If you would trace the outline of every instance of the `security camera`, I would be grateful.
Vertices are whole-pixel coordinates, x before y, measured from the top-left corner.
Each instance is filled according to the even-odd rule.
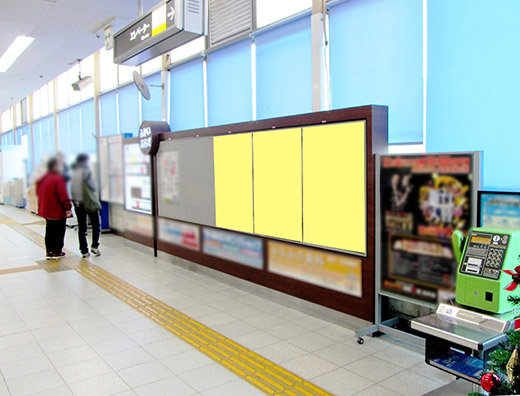
[[[93,83],[93,79],[92,76],[80,77],[79,75],[79,80],[72,84],[72,87],[74,91],[81,91],[81,90],[86,88]]]

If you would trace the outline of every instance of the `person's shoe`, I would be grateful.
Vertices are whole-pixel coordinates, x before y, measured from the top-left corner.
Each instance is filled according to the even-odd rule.
[[[91,248],[91,251],[94,256],[100,256],[101,254],[100,250],[98,249],[100,248]]]
[[[66,254],[64,253],[66,252],[62,252],[58,254],[53,254],[53,259],[59,259],[64,258]]]
[[[88,258],[90,256],[90,252],[85,252],[87,253],[82,253],[82,258]]]
[[[53,254],[54,253],[46,253],[46,260],[50,260],[54,259]]]

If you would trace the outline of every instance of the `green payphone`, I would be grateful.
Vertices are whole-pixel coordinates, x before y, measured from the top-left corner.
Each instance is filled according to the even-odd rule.
[[[453,234],[452,241],[455,256],[459,264],[456,279],[456,303],[494,313],[502,313],[513,310],[506,297],[512,294],[505,289],[513,282],[512,276],[502,271],[505,270],[514,271],[519,264],[520,244],[520,231],[487,229],[483,228],[473,228],[469,233],[465,241],[461,233],[457,231]]]

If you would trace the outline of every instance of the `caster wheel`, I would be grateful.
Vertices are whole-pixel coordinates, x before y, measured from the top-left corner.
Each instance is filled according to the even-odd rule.
[[[357,343],[361,345],[364,344],[364,339],[361,337],[360,336],[357,340]]]

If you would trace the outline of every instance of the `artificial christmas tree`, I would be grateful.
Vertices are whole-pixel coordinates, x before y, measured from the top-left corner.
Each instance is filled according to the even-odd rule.
[[[490,353],[490,359],[486,362],[487,372],[482,375],[480,381],[482,388],[491,395],[520,395],[520,331],[515,330],[507,333],[508,339],[508,343],[502,345],[494,351]],[[520,296],[509,296],[508,301],[514,306],[520,306]],[[481,396],[484,394],[472,392],[468,396]],[[518,280],[513,277],[516,286]]]

